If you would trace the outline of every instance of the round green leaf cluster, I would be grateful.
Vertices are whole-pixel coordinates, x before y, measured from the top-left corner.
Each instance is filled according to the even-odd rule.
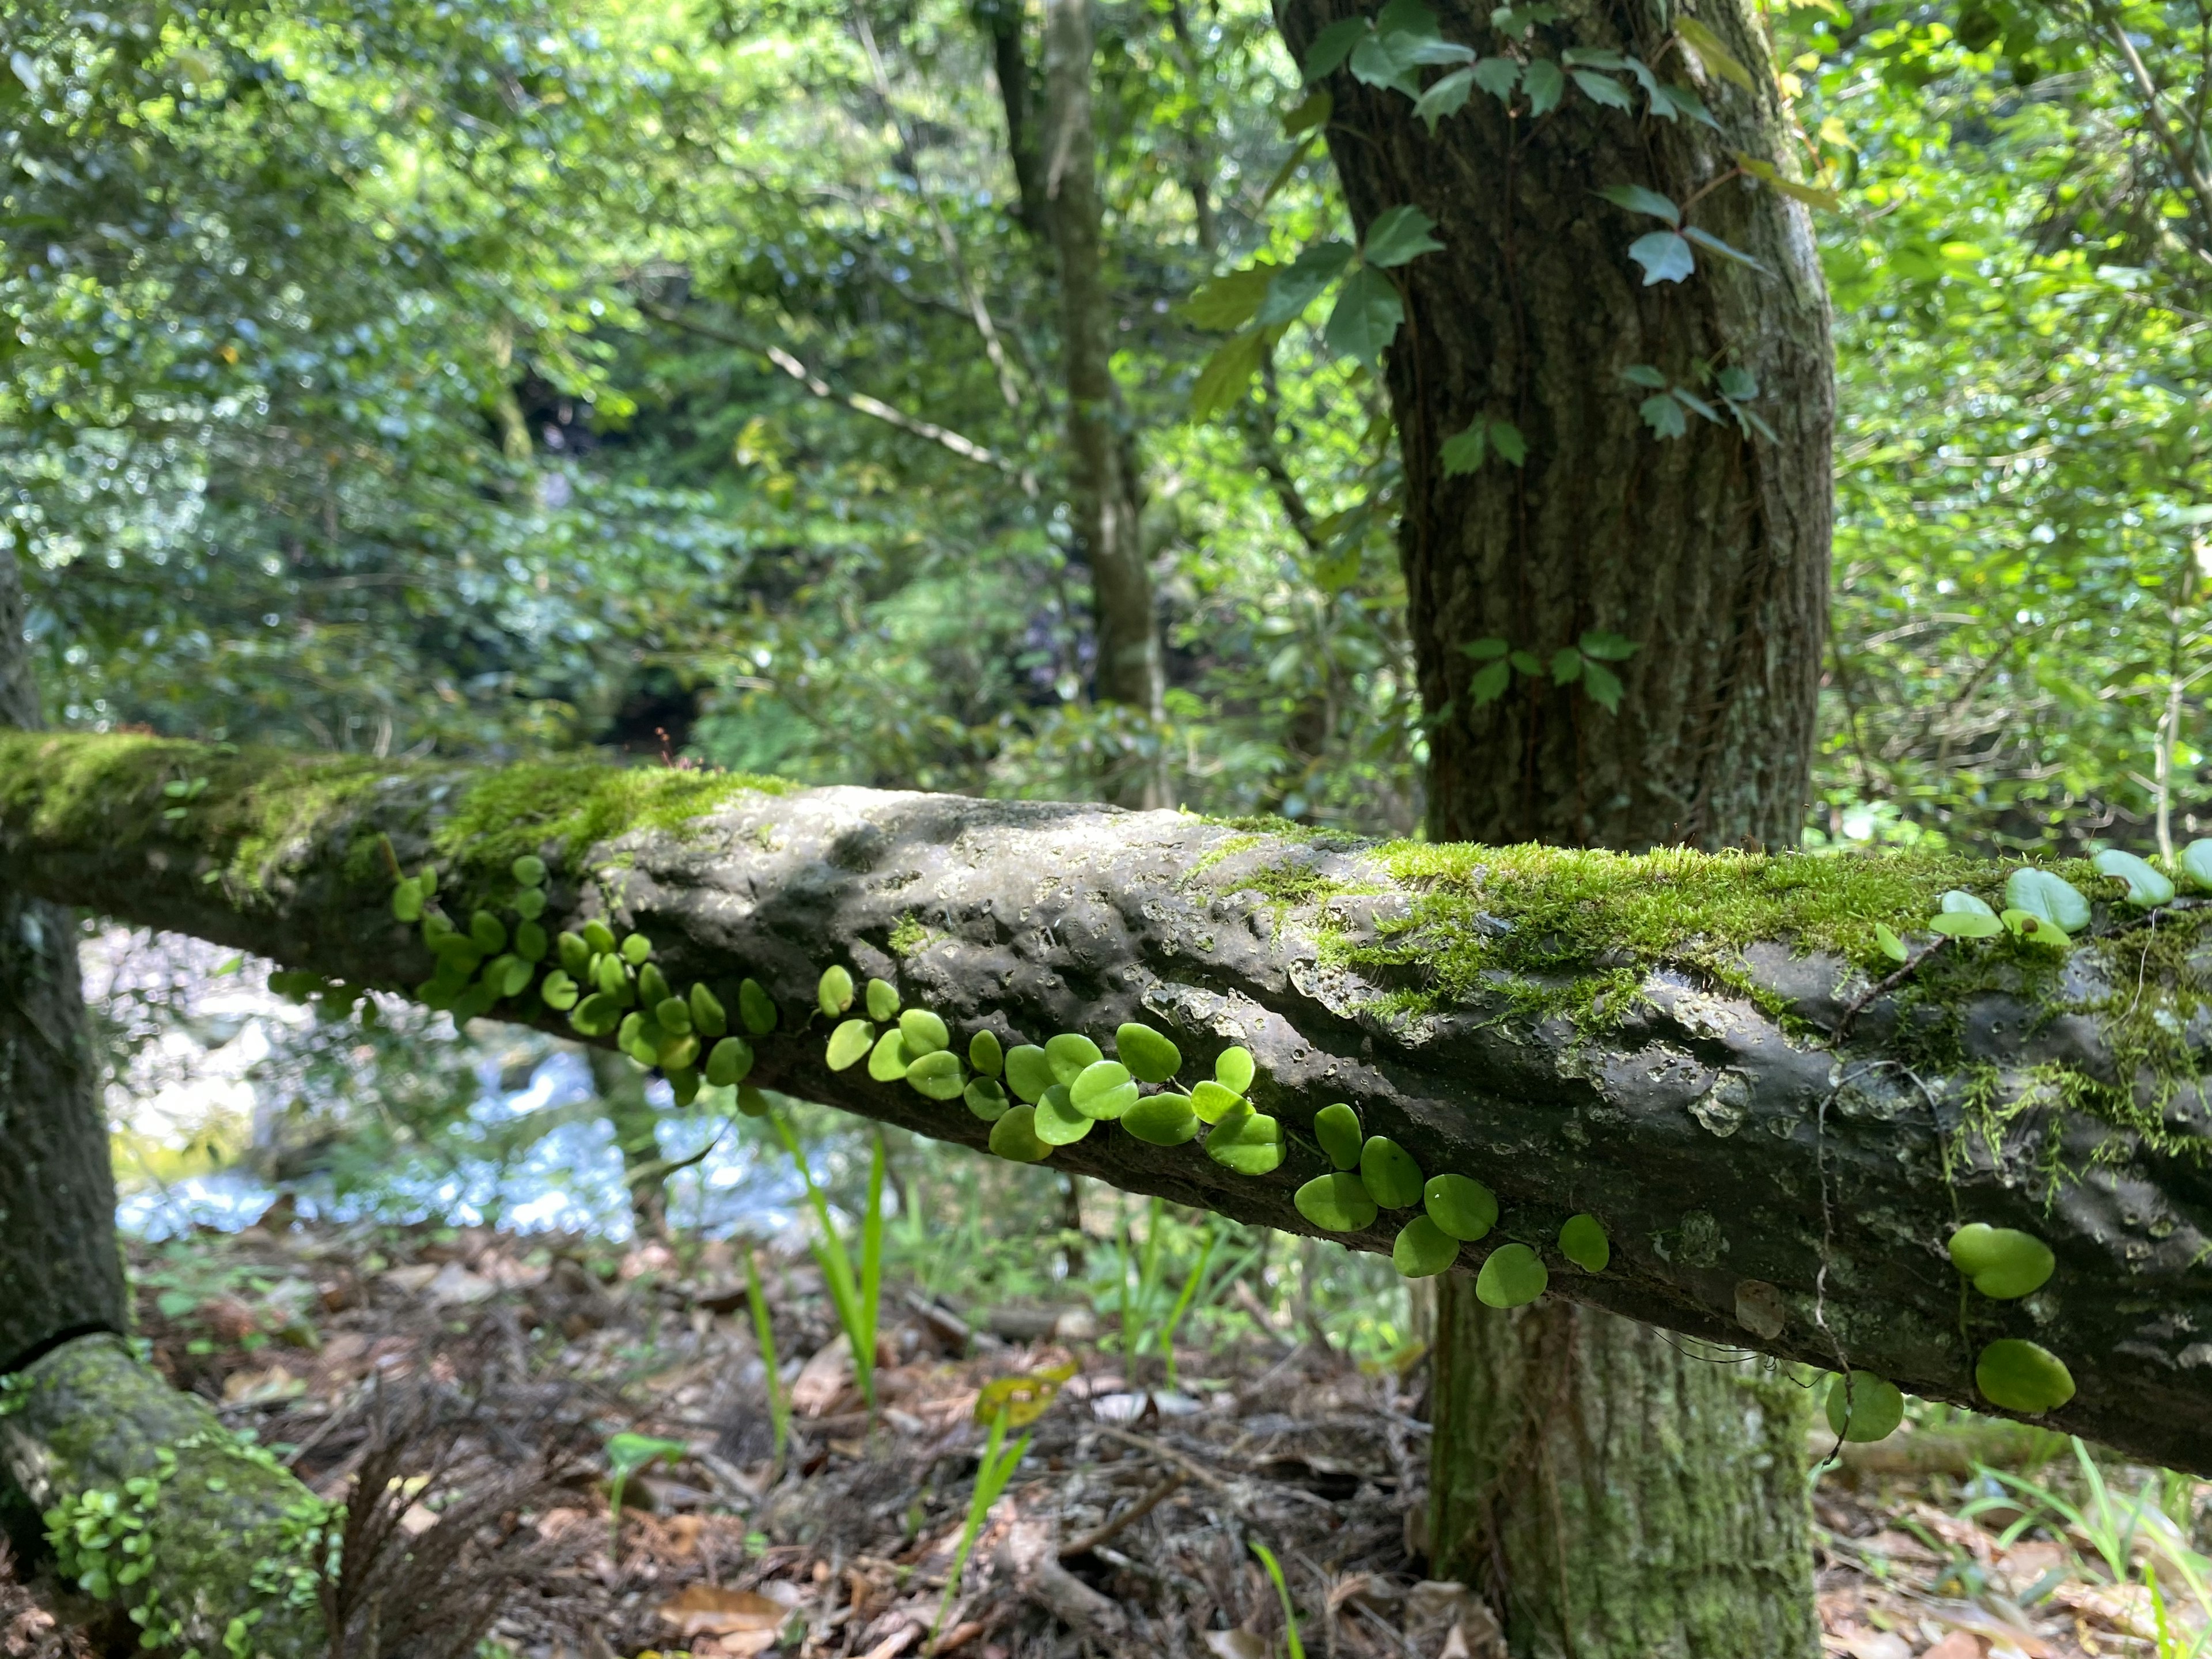
[[[1825,1412],[1831,1431],[1849,1443],[1869,1443],[1883,1439],[1898,1427],[1904,1415],[1904,1396],[1893,1384],[1865,1370],[1836,1374],[1826,1395]]]
[[[1996,1300],[2017,1299],[2033,1293],[2050,1279],[2056,1267],[2053,1254],[2039,1238],[2024,1231],[1975,1223],[1960,1228],[1949,1239],[1947,1249],[1954,1263],[1981,1294]]]

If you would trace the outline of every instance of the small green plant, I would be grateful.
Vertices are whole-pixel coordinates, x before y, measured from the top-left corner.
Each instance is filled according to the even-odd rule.
[[[1033,1431],[1009,1447],[1004,1443],[1015,1410],[1003,1403],[994,1415],[988,1440],[980,1459],[970,1502],[931,1634],[933,1645],[960,1586],[966,1563],[992,1507],[1004,1491],[1030,1444]]]
[[[609,1437],[605,1448],[609,1467],[610,1534],[610,1560],[619,1561],[619,1539],[623,1496],[628,1480],[661,1459],[674,1463],[690,1450],[684,1443],[624,1431]]]
[[[772,1322],[753,1250],[747,1249],[745,1255],[749,1307],[765,1373],[765,1387],[772,1425],[774,1462],[780,1467],[787,1446],[789,1424],[789,1402],[784,1393]]]
[[[1279,1599],[1285,1621],[1285,1638],[1290,1659],[1306,1659],[1299,1635],[1297,1619],[1284,1574],[1273,1553],[1263,1544],[1255,1540],[1250,1541],[1250,1547],[1261,1562],[1273,1583]]]
[[[779,1114],[770,1121],[803,1179],[818,1223],[818,1235],[809,1245],[823,1272],[842,1326],[851,1349],[855,1376],[871,1413],[875,1409],[874,1362],[880,1293],[884,1232],[881,1203],[885,1175],[885,1148],[880,1134],[874,1136],[866,1207],[862,1219],[860,1270],[856,1276],[849,1254],[834,1224],[827,1198],[815,1181],[793,1132]]]

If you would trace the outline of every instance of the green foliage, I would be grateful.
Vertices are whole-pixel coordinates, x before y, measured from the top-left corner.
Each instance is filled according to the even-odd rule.
[[[989,1513],[1025,1455],[1033,1435],[1026,1433],[1010,1447],[1005,1443],[1009,1415],[1003,1410],[994,1417],[988,1437],[980,1457],[970,1502],[948,1574],[945,1589],[931,1629],[931,1638],[933,1643],[961,1584],[966,1564]]]
[[[818,1227],[809,1246],[822,1270],[851,1353],[856,1379],[872,1413],[876,1405],[874,1368],[883,1260],[884,1151],[880,1133],[874,1138],[860,1239],[860,1261],[857,1273],[845,1243],[833,1223],[828,1201],[786,1119],[772,1114],[769,1121],[805,1183]]]
[[[629,1480],[660,1460],[673,1463],[687,1455],[690,1449],[681,1443],[626,1431],[610,1436],[604,1449],[609,1470],[610,1559],[618,1563],[623,1494]]]

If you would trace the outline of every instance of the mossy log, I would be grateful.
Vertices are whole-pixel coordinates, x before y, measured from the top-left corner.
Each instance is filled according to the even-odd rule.
[[[1171,1035],[1194,1076],[1237,1042],[1260,1062],[1252,1097],[1288,1132],[1288,1157],[1268,1176],[1237,1176],[1194,1144],[1155,1147],[1111,1125],[1053,1153],[1054,1165],[1250,1221],[1309,1233],[1291,1194],[1326,1167],[1310,1128],[1322,1106],[1345,1100],[1431,1172],[1462,1171],[1495,1190],[1502,1217],[1455,1269],[1470,1273],[1501,1242],[1536,1245],[1552,1263],[1551,1292],[1701,1337],[1833,1369],[1848,1362],[1925,1396],[1977,1406],[1974,1359],[1996,1338],[2030,1338],[2064,1360],[2078,1392],[2042,1421],[2174,1467],[2212,1473],[2212,1108],[2196,1069],[2212,1026],[2202,937],[2212,911],[2185,902],[2144,918],[2084,865],[2060,868],[2097,902],[2092,929],[2065,955],[2005,940],[1931,944],[1923,925],[1949,887],[1996,897],[2006,867],[1960,859],[1607,854],[1369,842],[1174,814],[823,787],[668,770],[317,761],[136,738],[28,735],[0,739],[0,843],[11,878],[39,894],[242,947],[353,985],[409,988],[431,974],[431,954],[391,908],[395,874],[434,862],[449,911],[508,902],[519,854],[546,860],[549,927],[601,917],[646,933],[675,986],[703,981],[733,1010],[740,976],[759,979],[781,1012],[750,1080],[973,1146],[989,1131],[963,1104],[826,1066],[816,979],[828,963],[888,980],[966,1038],[988,1028],[1007,1044],[1142,1020]],[[1945,1243],[1964,1220],[2033,1231],[2056,1252],[2056,1274],[2026,1299],[1996,1302],[1963,1290]],[[1561,1223],[1586,1211],[1611,1235],[1610,1264],[1589,1274],[1558,1255]],[[1900,974],[1875,945],[1881,921],[1927,953]],[[1346,1243],[1386,1251],[1406,1216],[1388,1214]]]
[[[176,1390],[135,1359],[120,1337],[96,1334],[67,1342],[8,1378],[0,1396],[0,1464],[54,1525],[63,1573],[100,1597],[125,1606],[151,1645],[174,1654],[193,1650],[209,1659],[301,1659],[325,1650],[313,1568],[329,1539],[331,1510],[265,1452],[240,1443],[199,1398]]]

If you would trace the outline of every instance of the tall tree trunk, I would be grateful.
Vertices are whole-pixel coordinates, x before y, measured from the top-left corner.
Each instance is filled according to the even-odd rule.
[[[1164,716],[1164,669],[1150,573],[1141,536],[1142,477],[1137,447],[1110,365],[1115,319],[1104,273],[1092,103],[1094,43],[1088,0],[1047,0],[1045,9],[1046,135],[1044,184],[1059,264],[1068,451],[1076,535],[1091,570],[1097,636],[1096,681],[1102,699],[1127,706],[1151,728]],[[1121,760],[1111,781],[1115,798],[1124,805],[1151,807],[1170,805],[1164,763],[1149,729],[1139,733],[1139,751]]]
[[[92,1530],[119,1538],[118,1525],[137,1521],[148,1549],[138,1583],[125,1589],[109,1576],[129,1558],[64,1553],[63,1566],[100,1595],[115,1595],[131,1605],[148,1645],[218,1651],[239,1617],[233,1654],[296,1659],[324,1645],[312,1574],[266,1593],[253,1580],[313,1561],[319,1500],[280,1466],[246,1456],[204,1402],[172,1390],[130,1354],[128,1299],[113,1220],[115,1198],[106,1125],[80,988],[76,919],[63,905],[0,884],[0,1371],[12,1384],[0,1413],[0,1522],[37,1540],[32,1516],[60,1515],[65,1535],[73,1505],[95,1492],[120,1504],[120,1517]],[[24,604],[15,554],[0,545],[0,726],[35,728],[41,724],[36,687],[24,641]]]
[[[1334,73],[1329,145],[1357,224],[1409,202],[1432,216],[1444,249],[1403,266],[1407,320],[1389,356],[1388,381],[1408,480],[1401,547],[1424,702],[1431,712],[1430,831],[1434,840],[1606,846],[1795,844],[1803,808],[1826,604],[1832,398],[1826,292],[1803,210],[1771,190],[1730,183],[1737,151],[1780,162],[1783,112],[1762,36],[1740,0],[1705,0],[1703,17],[1753,73],[1756,93],[1706,86],[1723,131],[1629,115],[1570,88],[1559,109],[1538,120],[1480,92],[1431,136],[1402,94]],[[1510,1315],[1486,1307],[1456,1275],[1439,1281],[1431,1537],[1435,1563],[1486,1590],[1518,1655],[1723,1659],[1814,1651],[1810,1557],[1802,1475],[1806,1407],[1792,1383],[1611,1315],[1555,1302]],[[1768,275],[1707,255],[1688,282],[1644,284],[1626,247],[1656,222],[1607,205],[1595,191],[1635,184],[1695,210],[1688,220],[1761,262]],[[1748,369],[1773,440],[1691,416],[1682,438],[1656,439],[1624,373],[1644,365],[1722,410],[1697,364]],[[1516,673],[1505,695],[1478,702],[1474,641],[1499,641],[1545,665],[1592,632],[1631,641],[1618,712],[1556,675]],[[1569,0],[1539,51],[1600,47],[1659,64],[1670,33],[1647,9]],[[1455,434],[1503,419],[1526,441],[1525,465],[1500,457],[1454,477],[1442,453]],[[1285,36],[1301,61],[1322,27],[1357,11],[1346,0],[1279,0]],[[1494,32],[1462,15],[1443,27],[1478,51],[1497,51]]]

